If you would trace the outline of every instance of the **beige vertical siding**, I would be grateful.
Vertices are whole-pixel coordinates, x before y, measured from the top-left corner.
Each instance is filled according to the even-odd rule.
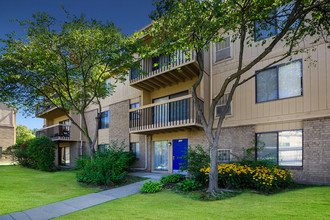
[[[309,53],[299,54],[293,57],[293,60],[302,59],[303,67],[303,96],[259,103],[256,103],[255,78],[252,79],[238,88],[235,93],[232,104],[233,115],[226,118],[223,126],[234,126],[254,124],[261,124],[286,121],[299,120],[328,116],[330,115],[330,72],[329,68],[330,58],[329,50],[325,44],[320,44],[315,47],[315,51],[310,48]],[[237,67],[237,45],[233,46],[234,54],[234,58],[226,62],[214,63],[213,74],[213,97],[218,92],[225,78],[235,71]],[[281,50],[278,46],[268,57],[258,64],[251,70],[247,72],[244,78],[251,76],[256,70],[260,69],[279,58]],[[256,49],[259,53],[260,48],[248,48],[245,56],[256,56]],[[246,57],[246,62],[250,61],[252,57]],[[288,59],[281,63],[290,62]]]

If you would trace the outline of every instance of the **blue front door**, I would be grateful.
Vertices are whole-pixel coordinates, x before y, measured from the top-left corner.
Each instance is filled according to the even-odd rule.
[[[182,155],[187,155],[188,143],[188,139],[175,139],[177,140],[173,140],[173,172],[175,172],[175,170],[179,170],[179,169],[181,165],[180,164],[185,162],[187,161],[180,158],[178,158],[184,156]]]

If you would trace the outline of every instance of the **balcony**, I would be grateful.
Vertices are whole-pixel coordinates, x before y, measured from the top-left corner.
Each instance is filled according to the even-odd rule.
[[[196,57],[193,51],[187,57],[182,50],[176,50],[173,54],[167,55],[163,55],[147,58],[140,60],[141,68],[143,73],[139,73],[137,70],[131,69],[130,76],[130,86],[134,87],[141,90],[145,90],[150,92],[154,90],[177,84],[180,82],[185,82],[186,80],[190,80],[199,75],[198,66],[196,61]]]
[[[129,127],[130,133],[143,134],[148,134],[180,130],[196,128],[202,128],[200,117],[197,115],[197,111],[195,107],[194,102],[190,94],[185,96],[161,102],[140,107],[129,111],[130,117]],[[204,104],[203,100],[199,100],[199,105],[203,108]]]
[[[59,108],[58,108],[51,104],[47,105],[39,106],[35,114],[36,117],[41,118],[49,119],[59,117],[64,115],[64,112]]]
[[[70,136],[70,125],[58,124],[56,124],[36,131],[36,137],[46,136],[50,138],[54,141],[66,140],[67,141],[72,141],[72,138]]]

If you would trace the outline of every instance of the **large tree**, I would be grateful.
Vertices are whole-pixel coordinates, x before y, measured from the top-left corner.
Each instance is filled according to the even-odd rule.
[[[16,143],[23,144],[21,143],[25,143],[30,140],[34,138],[35,138],[35,134],[32,133],[34,132],[26,127],[27,126],[21,125],[17,125],[16,130]]]
[[[152,36],[153,40],[141,50],[142,57],[157,54],[169,54],[178,48],[188,52],[193,49],[199,68],[199,76],[191,89],[192,96],[197,108],[209,145],[210,152],[211,170],[209,174],[209,192],[214,193],[218,191],[217,151],[222,124],[236,88],[256,76],[255,75],[247,77],[247,72],[253,68],[271,52],[281,41],[283,46],[283,54],[267,66],[264,66],[262,70],[283,60],[289,58],[294,54],[303,51],[297,49],[298,44],[308,36],[312,37],[315,43],[319,41],[328,41],[329,31],[329,0],[299,0],[295,1],[287,0],[243,0],[239,1],[233,0],[206,0],[202,1],[190,0],[158,0],[154,2],[156,9],[150,14],[153,20],[152,27],[144,33]],[[224,79],[219,91],[217,91],[211,102],[209,110],[209,118],[205,118],[203,110],[198,104],[196,89],[203,79],[204,73],[204,54],[214,42],[223,41],[227,36],[231,36],[232,42],[237,42],[239,49],[238,62],[235,71]],[[229,90],[229,95],[226,105],[216,121],[215,115],[215,108],[219,101]],[[246,47],[260,47],[258,55],[248,60],[243,55]],[[275,33],[271,33],[271,27],[275,27]],[[266,37],[264,33],[268,33]]]
[[[60,22],[46,13],[38,13],[33,15],[31,20],[18,21],[24,29],[25,35],[21,39],[14,34],[8,34],[6,39],[0,39],[3,45],[0,49],[0,101],[33,114],[46,106],[51,106],[59,108],[70,119],[72,124],[78,128],[86,138],[91,157],[94,150],[94,146],[97,140],[98,131],[92,138],[90,130],[98,128],[101,110],[100,99],[107,97],[111,94],[113,85],[105,83],[105,79],[111,77],[113,82],[120,80],[125,80],[127,72],[134,60],[132,55],[135,47],[135,40],[126,36],[111,22],[103,23],[92,19],[88,20],[83,16],[72,16],[68,13],[65,21]],[[91,128],[86,118],[86,111],[90,105],[97,105],[96,128]],[[72,114],[80,114],[82,123],[79,122]]]

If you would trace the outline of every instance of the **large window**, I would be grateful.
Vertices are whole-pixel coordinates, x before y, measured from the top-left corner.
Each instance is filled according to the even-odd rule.
[[[136,157],[136,159],[139,159],[140,150],[139,149],[139,142],[131,142],[130,145],[130,151],[134,153]]]
[[[154,107],[153,109],[153,113],[154,123],[156,124],[165,123],[171,121],[176,121],[188,119],[190,114],[189,109],[189,104],[187,99],[182,99],[184,100],[178,100],[173,102],[161,104]],[[177,98],[188,95],[188,91],[185,91],[177,93],[171,95],[155,99],[153,99],[152,103],[157,103]]]
[[[256,77],[256,99],[257,103],[275,100],[287,98],[291,97],[302,96],[302,63],[300,59],[295,61],[284,64],[272,67],[268,69],[258,73]]]
[[[291,13],[294,6],[294,4],[289,4],[282,7],[278,8],[271,14],[269,14],[268,18],[255,21],[255,41],[258,41],[275,35],[281,32],[284,27],[285,27],[287,20],[288,17]],[[299,20],[298,20],[290,27],[293,28],[297,27]]]
[[[109,111],[105,111],[101,113],[101,115],[99,125],[99,129],[109,128]]]
[[[256,153],[257,160],[264,159],[269,159],[275,161],[278,165],[282,166],[286,166],[301,167],[302,165],[302,130],[292,130],[290,131],[284,131],[261,133],[257,133],[257,141],[258,147],[260,147]]]

